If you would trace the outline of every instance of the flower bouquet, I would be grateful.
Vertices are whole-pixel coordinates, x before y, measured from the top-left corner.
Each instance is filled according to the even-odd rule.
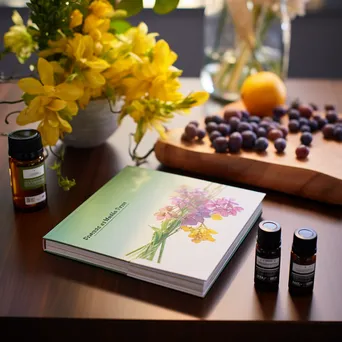
[[[25,107],[17,117],[17,124],[24,125],[37,122],[44,146],[53,146],[67,134],[72,132],[73,118],[92,101],[99,99],[107,99],[114,116],[118,115],[119,124],[127,116],[131,117],[137,125],[134,135],[135,144],[139,144],[148,129],[156,129],[162,138],[165,136],[165,123],[173,118],[175,113],[186,113],[191,107],[199,105],[206,101],[208,97],[207,92],[195,92],[185,96],[179,92],[180,84],[179,77],[183,72],[172,65],[177,61],[177,55],[164,40],[156,40],[157,33],[148,33],[148,27],[144,22],[133,28],[124,18],[138,12],[142,7],[142,1],[121,0],[121,2],[105,0],[31,0],[28,4],[30,11],[30,21],[25,25],[18,12],[14,11],[12,19],[14,24],[4,36],[5,53],[13,52],[22,64],[34,53],[39,56],[37,66],[31,66],[32,70],[37,71],[33,77],[26,77],[19,80],[18,85],[24,93],[21,99],[12,103],[24,102]],[[154,9],[159,14],[165,13],[177,7],[178,1],[174,0],[168,1],[157,0]],[[76,183],[61,175],[61,160],[52,167],[57,171],[59,184],[67,190]],[[147,156],[139,157],[135,148],[130,153],[133,160],[138,163],[144,161]],[[117,111],[112,110],[118,102],[122,103],[121,109]]]
[[[192,242],[197,244],[206,241],[214,243],[215,239],[212,235],[219,234],[209,227],[207,221],[212,220],[221,220],[229,216],[235,216],[244,209],[232,199],[223,197],[216,198],[225,186],[211,183],[203,189],[183,186],[176,190],[175,193],[171,198],[171,203],[154,214],[157,220],[160,221],[160,226],[151,226],[153,233],[151,241],[146,244],[127,254],[126,257],[133,259],[144,259],[152,261],[158,252],[157,263],[161,263],[162,257],[167,239],[173,235],[182,231],[187,233]]]

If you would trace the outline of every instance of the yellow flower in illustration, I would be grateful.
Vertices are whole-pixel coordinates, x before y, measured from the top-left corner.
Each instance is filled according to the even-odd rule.
[[[34,41],[26,26],[24,25],[23,20],[19,13],[15,9],[12,16],[12,20],[14,24],[4,36],[4,44],[5,48],[15,54],[19,62],[23,63],[30,57],[32,52],[36,49],[37,45]],[[28,25],[30,24],[28,21]]]
[[[81,25],[83,21],[83,14],[77,9],[73,11],[70,18],[71,19],[70,22],[69,27],[72,29]]]
[[[186,232],[190,232],[189,236],[192,240],[192,242],[197,243],[199,243],[203,241],[208,241],[212,242],[217,241],[211,236],[218,233],[215,230],[208,228],[203,225],[199,225],[201,226],[194,228],[190,226],[181,226],[181,229]]]
[[[39,58],[38,63],[38,71],[41,82],[33,78],[23,78],[18,83],[19,87],[25,92],[24,98],[28,106],[21,112],[17,118],[17,124],[22,125],[42,120],[38,128],[41,132],[44,145],[55,145],[61,135],[65,132],[71,132],[71,127],[69,122],[64,119],[77,114],[78,109],[77,105],[74,101],[78,99],[82,96],[82,90],[74,85],[66,83],[55,85],[54,72],[53,66],[43,58]]]
[[[220,214],[214,213],[216,214],[211,215],[211,219],[216,220],[222,220],[223,218]]]

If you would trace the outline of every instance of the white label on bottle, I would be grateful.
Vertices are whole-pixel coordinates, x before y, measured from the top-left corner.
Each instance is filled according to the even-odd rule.
[[[310,265],[300,265],[296,263],[293,263],[292,270],[293,272],[301,274],[308,274],[314,272],[315,268],[315,263],[314,263]]]
[[[23,178],[25,179],[29,179],[38,177],[43,175],[44,173],[44,164],[35,168],[25,169],[23,171]]]
[[[46,192],[42,192],[44,193],[38,195],[29,197],[25,197],[25,203],[26,205],[30,205],[38,203],[44,201],[46,198]]]
[[[267,259],[257,256],[257,265],[262,267],[265,268],[274,268],[279,267],[280,262],[280,258]]]

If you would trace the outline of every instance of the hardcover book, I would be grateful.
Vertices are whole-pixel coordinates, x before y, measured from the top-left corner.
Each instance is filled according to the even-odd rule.
[[[43,247],[45,251],[114,271],[123,273],[129,276],[198,296],[204,297],[220,273],[233,255],[261,214],[262,208],[263,193],[153,170],[135,167],[126,167],[47,234],[43,238]]]

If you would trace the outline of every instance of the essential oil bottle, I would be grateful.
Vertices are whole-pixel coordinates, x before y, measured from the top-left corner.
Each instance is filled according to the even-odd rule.
[[[256,247],[254,280],[255,288],[262,291],[277,291],[279,283],[280,266],[281,248],[281,226],[276,222],[267,220],[259,223],[257,241]]]
[[[40,209],[46,206],[47,202],[44,158],[42,142],[40,133],[36,130],[32,129],[25,129],[12,132],[8,136],[9,171],[12,190],[14,207],[19,210],[26,211],[32,211]]]
[[[289,285],[289,292],[293,295],[304,295],[312,293],[314,285],[316,262],[317,238],[317,233],[313,229],[305,228],[299,228],[294,233],[290,262]]]

